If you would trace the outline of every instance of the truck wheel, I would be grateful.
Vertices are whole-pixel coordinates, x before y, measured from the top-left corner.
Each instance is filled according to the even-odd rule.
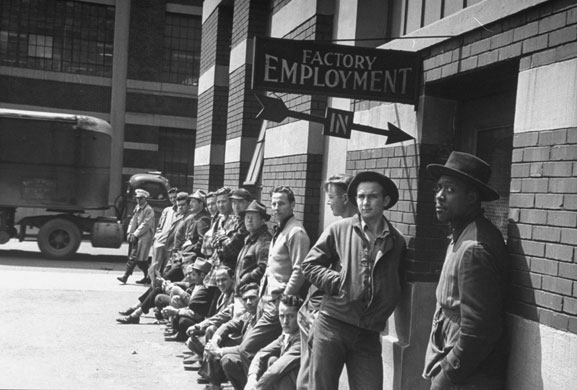
[[[54,259],[62,259],[67,258],[75,254],[81,242],[81,233],[78,227],[71,221],[61,218],[57,218],[49,221],[42,226],[39,231],[37,240],[38,246],[41,251],[46,257]]]

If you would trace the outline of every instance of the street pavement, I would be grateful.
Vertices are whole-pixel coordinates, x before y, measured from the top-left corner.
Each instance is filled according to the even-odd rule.
[[[115,278],[123,274],[127,250],[126,245],[117,250],[92,248],[88,242],[83,242],[75,259],[66,261],[46,260],[40,254],[35,242],[22,242],[12,240],[7,244],[0,246],[0,300],[3,304],[0,325],[0,389],[152,389],[182,388],[197,390],[206,387],[196,383],[197,373],[183,370],[182,354],[186,347],[181,343],[165,342],[163,335],[164,326],[156,324],[152,313],[142,317],[139,325],[117,325],[118,311],[136,303],[138,297],[146,288],[133,283],[142,276],[137,271],[127,285],[121,285]]]

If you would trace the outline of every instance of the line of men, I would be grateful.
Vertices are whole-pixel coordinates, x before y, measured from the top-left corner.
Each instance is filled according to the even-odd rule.
[[[401,298],[406,258],[406,240],[383,214],[399,200],[399,190],[391,179],[377,172],[365,171],[352,176],[338,175],[329,178],[324,187],[333,215],[343,217],[326,228],[312,247],[306,230],[294,214],[296,203],[292,189],[283,185],[271,191],[271,208],[275,221],[272,235],[266,225],[270,218],[265,205],[253,199],[247,190],[223,187],[214,193],[170,191],[176,205],[164,211],[155,232],[144,226],[151,221],[144,191],[136,190],[137,205],[129,229],[130,252],[126,273],[118,279],[124,284],[137,264],[153,284],[133,307],[121,312],[120,324],[138,323],[141,315],[154,307],[157,319],[167,322],[166,341],[184,341],[189,350],[184,361],[185,369],[198,370],[198,383],[206,383],[208,389],[220,389],[223,383],[230,382],[234,389],[338,389],[341,372],[346,365],[350,389],[383,389],[383,366],[380,334]],[[508,256],[501,232],[483,215],[482,202],[496,200],[500,195],[488,185],[491,169],[486,162],[468,153],[452,152],[445,165],[431,164],[426,169],[437,181],[434,198],[437,219],[451,226],[450,241],[436,294],[437,305],[425,359],[424,377],[431,380],[431,389],[503,389],[505,385],[506,351],[503,302]],[[151,248],[153,261],[148,269],[142,254]]]

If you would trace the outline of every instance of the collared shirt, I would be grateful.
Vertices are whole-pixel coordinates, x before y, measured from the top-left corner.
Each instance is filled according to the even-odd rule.
[[[210,230],[212,231],[211,247],[213,248],[213,253],[211,257],[212,266],[211,270],[205,278],[204,283],[208,286],[216,286],[215,274],[223,265],[235,269],[237,256],[243,246],[245,237],[248,233],[244,226],[244,221],[236,215],[231,214],[227,216],[222,215],[215,223]]]
[[[508,267],[509,256],[501,232],[480,213],[471,216],[472,220],[454,231],[447,252],[436,291],[437,309],[433,323],[433,332],[435,337],[430,338],[425,364],[425,376],[429,377],[440,364],[444,373],[454,383],[461,383],[479,371],[501,375],[506,364],[506,352],[507,344],[504,331],[504,306],[506,286],[505,279]]]
[[[276,299],[283,294],[292,295],[299,295],[302,286],[305,280],[301,270],[301,264],[310,248],[310,240],[306,231],[302,223],[292,216],[280,226],[272,240],[269,252],[267,267],[260,290],[260,294],[265,301],[271,301]]]
[[[168,237],[170,230],[171,224],[177,209],[176,205],[167,207],[163,210],[158,222],[154,239],[154,243],[155,247],[164,246]]]
[[[245,243],[238,255],[235,273],[235,289],[238,295],[241,286],[250,283],[260,283],[265,271],[268,259],[271,236],[265,223],[262,227],[245,238]]]

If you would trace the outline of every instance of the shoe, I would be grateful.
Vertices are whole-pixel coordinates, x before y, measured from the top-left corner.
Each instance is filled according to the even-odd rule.
[[[178,333],[175,334],[171,336],[165,336],[165,341],[183,342],[187,339],[186,338]]]
[[[195,354],[196,355],[189,356],[184,358],[183,360],[183,364],[187,365],[191,365],[195,363],[199,363],[200,361],[199,357]]]
[[[199,362],[195,362],[194,364],[185,364],[184,366],[184,370],[189,371],[199,371],[201,366]]]
[[[138,316],[124,316],[126,317],[121,317],[116,319],[116,321],[122,324],[138,324],[140,319],[140,317]]]
[[[210,383],[208,379],[202,377],[198,377],[200,378],[197,378],[197,383],[200,384],[208,384]]]
[[[131,307],[123,311],[120,311],[118,312],[120,315],[127,316],[131,315],[135,310],[136,309]]]
[[[134,283],[141,284],[150,284],[151,282],[150,278],[146,277],[144,278],[139,280]]]
[[[122,284],[126,284],[127,280],[128,280],[128,276],[125,275],[121,277],[117,277],[117,280],[121,282]]]
[[[165,330],[164,335],[166,337],[170,336],[174,336],[177,332],[176,330]]]

